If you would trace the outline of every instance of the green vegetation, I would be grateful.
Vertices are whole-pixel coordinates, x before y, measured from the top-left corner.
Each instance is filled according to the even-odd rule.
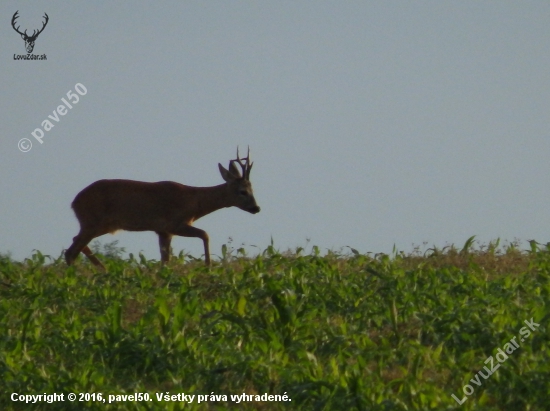
[[[144,257],[123,259],[115,248],[104,260],[108,272],[99,272],[83,259],[69,269],[61,259],[51,259],[38,252],[23,262],[15,262],[8,256],[0,256],[0,410],[90,409],[95,410],[420,410],[547,410],[550,396],[550,307],[550,248],[532,243],[529,251],[492,244],[474,249],[471,238],[460,251],[453,247],[403,254],[366,256],[353,249],[350,255],[331,252],[321,256],[317,247],[306,256],[301,249],[282,254],[270,246],[258,257],[248,257],[241,251],[223,249],[223,257],[208,270],[202,262],[181,254],[165,267]],[[479,376],[489,356],[494,356],[515,336],[519,346],[488,379]],[[64,393],[65,402],[26,404],[9,400],[12,393],[25,394]],[[246,394],[288,395],[292,402],[234,402],[230,396]],[[108,403],[108,396],[148,392],[152,401]],[[68,402],[67,393],[101,393],[106,402]],[[158,402],[156,394],[195,395],[194,401]],[[520,331],[531,318],[540,325],[521,341]],[[463,398],[466,383],[474,390],[461,406],[451,397]],[[197,404],[198,395],[207,395],[207,400]],[[469,381],[478,377],[480,385]]]

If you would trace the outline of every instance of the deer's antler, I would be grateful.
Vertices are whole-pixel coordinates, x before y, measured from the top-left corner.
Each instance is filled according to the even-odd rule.
[[[24,32],[26,33],[24,33],[20,31],[19,30],[20,25],[16,28],[15,26],[16,20],[19,16],[18,15],[18,11],[15,11],[17,12],[13,15],[12,22],[12,26],[16,32],[23,36],[27,36],[26,31]]]
[[[35,38],[43,31],[47,24],[49,20],[47,13],[44,13],[45,22],[43,23],[43,27],[35,33],[36,30],[33,31],[33,36],[32,34],[31,38]]]
[[[250,171],[254,162],[250,163],[250,150],[248,146],[247,158],[240,158],[239,153],[239,149],[237,146],[237,158],[233,160],[230,160],[230,169],[232,173],[242,176],[245,180],[249,180]],[[234,163],[238,163],[242,169],[242,173],[239,172]]]
[[[44,15],[45,20],[43,23],[43,27],[39,30],[38,31],[34,30],[32,35],[30,37],[27,33],[26,29],[24,33],[19,30],[19,26],[15,27],[16,21],[16,20],[19,16],[18,15],[18,11],[16,11],[12,18],[12,26],[16,32],[23,36],[27,39],[32,41],[33,40],[43,31],[47,24],[49,20],[49,16],[45,12]]]

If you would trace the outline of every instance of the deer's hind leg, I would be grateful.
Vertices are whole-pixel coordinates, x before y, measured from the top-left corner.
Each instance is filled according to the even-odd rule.
[[[73,238],[73,243],[65,253],[66,261],[68,265],[72,265],[72,264],[80,252],[86,255],[94,265],[104,268],[103,264],[94,256],[91,250],[88,246],[88,243],[94,238],[100,235],[88,233],[81,231],[77,236]]]

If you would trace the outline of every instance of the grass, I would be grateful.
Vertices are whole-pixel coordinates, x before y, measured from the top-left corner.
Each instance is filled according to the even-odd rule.
[[[496,243],[474,249],[471,238],[461,250],[451,247],[404,253],[365,255],[352,249],[349,255],[331,252],[321,255],[315,246],[309,255],[300,249],[282,254],[271,246],[255,258],[223,248],[223,257],[209,270],[201,262],[181,254],[166,267],[142,257],[123,259],[114,251],[111,258],[102,257],[108,272],[99,272],[83,259],[69,269],[61,259],[52,260],[38,252],[22,263],[0,256],[0,410],[35,410],[79,409],[104,410],[420,410],[547,410],[550,393],[550,311],[548,305],[550,290],[550,248],[531,242],[531,250],[523,251],[513,245],[503,248]],[[519,346],[488,379],[478,377],[489,356],[493,356],[515,336]],[[64,393],[64,402],[27,404],[10,400],[12,393],[25,394]],[[292,401],[238,401],[230,396],[241,395],[287,395]],[[127,395],[146,392],[152,401],[109,402],[109,395]],[[157,400],[157,395],[195,395],[193,402]],[[520,343],[520,331],[531,318],[540,325]],[[68,402],[68,393],[96,395],[83,402]],[[463,394],[466,383],[472,387],[474,393]],[[465,400],[460,406],[452,396]]]

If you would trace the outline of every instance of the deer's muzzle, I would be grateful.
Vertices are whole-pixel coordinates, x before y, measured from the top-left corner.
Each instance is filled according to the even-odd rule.
[[[251,207],[246,210],[247,211],[253,214],[259,213],[261,209],[260,208],[259,206],[255,205]]]

